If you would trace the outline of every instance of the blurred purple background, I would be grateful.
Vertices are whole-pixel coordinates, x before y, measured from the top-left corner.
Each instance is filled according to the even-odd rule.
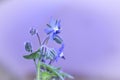
[[[30,41],[34,44],[34,49],[37,49],[38,45],[38,43],[36,37],[31,37],[29,33],[29,28],[34,26],[35,27],[39,30],[39,34],[43,40],[45,38],[45,34],[43,30],[45,28],[51,17],[58,19],[61,19],[62,28],[63,30],[61,36],[63,37],[65,44],[65,49],[64,53],[66,57],[66,60],[60,60],[54,65],[61,66],[62,66],[63,70],[74,75],[74,76],[79,75],[100,76],[112,78],[120,78],[120,1],[118,0],[78,0],[74,1],[70,0],[43,0],[7,0],[3,0],[0,4],[0,63],[6,65],[8,69],[9,69],[14,73],[19,76],[23,76],[30,72],[34,72],[34,65],[32,61],[26,60],[22,57],[26,52],[25,52],[23,43],[26,41]]]

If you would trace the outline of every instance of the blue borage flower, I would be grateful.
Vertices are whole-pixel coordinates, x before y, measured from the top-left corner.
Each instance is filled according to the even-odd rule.
[[[62,21],[58,20],[54,20],[52,19],[48,25],[47,23],[48,28],[45,29],[46,34],[50,35],[51,38],[55,37],[53,36],[60,33],[61,32],[61,28],[60,25],[61,27],[60,22]]]
[[[49,34],[51,39],[56,39],[54,38],[59,37],[60,40],[60,37],[56,35],[59,34],[61,31],[61,27],[60,23],[61,21],[60,20],[56,20],[52,19],[48,25],[47,23],[48,28],[46,29],[45,30],[45,31],[48,36]],[[58,59],[58,58],[62,58],[65,59],[63,52],[64,46],[63,42],[62,44],[61,42],[61,47],[59,49],[55,49],[55,50],[57,54],[55,58],[56,62]]]
[[[62,38],[58,35],[61,31],[60,20],[54,20],[52,19],[48,25],[47,23],[48,28],[45,29],[46,34],[48,35],[43,42],[43,44],[41,44],[40,36],[39,35],[35,28],[31,28],[30,30],[30,34],[33,36],[34,35],[36,35],[38,39],[40,47],[39,46],[38,50],[33,52],[32,50],[32,46],[30,42],[26,42],[25,45],[25,50],[31,54],[23,56],[24,58],[29,59],[33,59],[34,62],[36,67],[37,72],[35,73],[37,73],[36,76],[36,80],[38,80],[42,78],[42,79],[46,79],[50,80],[53,79],[57,79],[64,80],[65,76],[66,77],[73,79],[73,77],[68,74],[67,74],[63,72],[62,72],[60,68],[57,68],[51,65],[54,61],[58,61],[59,58],[61,58],[65,59],[63,52],[64,48],[64,44]],[[60,48],[56,49],[57,48],[51,48],[47,46],[48,41],[50,38],[56,42],[56,43],[60,44]],[[45,77],[47,78],[44,78]]]
[[[64,48],[64,44],[62,43],[61,47],[57,50],[56,49],[57,55],[55,59],[56,61],[60,58],[66,59],[65,58],[63,52]]]

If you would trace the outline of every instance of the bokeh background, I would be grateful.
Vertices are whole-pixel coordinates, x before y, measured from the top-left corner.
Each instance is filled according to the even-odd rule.
[[[31,37],[29,33],[29,28],[31,27],[35,27],[37,28],[42,39],[43,40],[46,36],[43,30],[44,29],[51,18],[51,17],[57,19],[61,19],[62,29],[61,37],[62,36],[63,37],[65,44],[65,48],[64,53],[66,57],[66,60],[60,60],[56,63],[53,64],[56,66],[60,66],[64,69],[63,70],[71,74],[75,77],[75,80],[120,80],[120,0],[0,0],[0,80],[33,80],[33,78],[35,74],[35,67],[32,61],[26,60],[22,57],[26,53],[24,49],[24,42],[27,41],[31,41],[35,50],[36,48],[37,50],[38,44],[36,37]]]

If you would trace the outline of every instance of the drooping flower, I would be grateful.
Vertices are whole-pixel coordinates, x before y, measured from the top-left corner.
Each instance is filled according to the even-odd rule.
[[[64,48],[64,44],[62,43],[61,47],[57,50],[57,55],[55,59],[57,62],[58,58],[66,59],[65,58],[63,52]]]
[[[32,46],[30,42],[26,42],[24,43],[25,47],[25,50],[29,52],[32,52]]]
[[[32,36],[36,34],[37,32],[37,30],[36,29],[32,27],[31,29],[30,27],[30,33]]]
[[[60,33],[61,31],[60,21],[61,22],[60,20],[54,20],[52,19],[49,24],[47,24],[48,27],[49,28],[45,29],[46,34],[50,35],[48,34],[52,35],[50,36],[53,37],[55,35]]]

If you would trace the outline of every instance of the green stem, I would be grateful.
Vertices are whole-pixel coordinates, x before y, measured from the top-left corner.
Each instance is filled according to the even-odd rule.
[[[40,61],[38,61],[37,68],[36,80],[42,80],[40,67]]]
[[[37,69],[36,59],[33,59],[35,65],[35,67]],[[37,71],[37,70],[36,70]]]

